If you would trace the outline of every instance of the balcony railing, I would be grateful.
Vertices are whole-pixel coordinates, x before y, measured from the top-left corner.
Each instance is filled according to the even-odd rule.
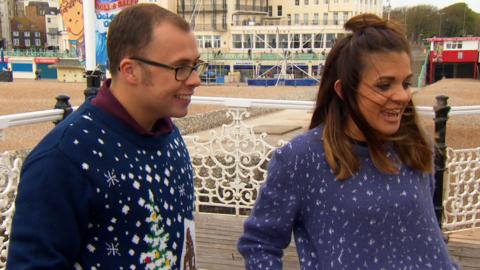
[[[72,50],[68,52],[59,52],[43,50],[8,50],[4,52],[5,56],[10,57],[47,57],[68,58],[78,58],[77,54],[75,50]]]
[[[227,5],[217,4],[215,5],[198,5],[197,7],[197,11],[204,12],[223,11],[227,11]],[[194,5],[184,5],[184,11],[187,12],[193,12],[193,11],[195,7]],[[181,12],[182,10],[182,5],[179,4],[177,7],[178,11]]]
[[[324,26],[322,27],[328,26],[330,27],[335,26],[342,27],[345,21],[339,20],[319,20],[313,19],[307,20],[298,20],[282,18],[280,19],[265,18],[260,22],[255,22],[247,20],[239,21],[234,21],[233,24],[235,26]]]
[[[254,53],[250,56],[247,52],[243,53],[222,53],[206,52],[201,54],[201,59],[206,60],[204,61],[215,60],[254,61],[279,61],[284,59],[281,53]],[[290,61],[307,61],[311,60],[314,61],[325,60],[326,56],[318,53],[292,53],[286,58]],[[300,48],[292,49],[290,50],[303,50]]]
[[[225,24],[222,25],[221,23],[213,24],[212,23],[208,24],[195,23],[191,25],[192,29],[194,29],[194,31],[220,31],[222,32],[227,30],[227,25]]]
[[[268,7],[264,6],[256,5],[243,5],[237,4],[233,7],[235,7],[235,11],[248,11],[266,13],[267,15],[268,11]]]

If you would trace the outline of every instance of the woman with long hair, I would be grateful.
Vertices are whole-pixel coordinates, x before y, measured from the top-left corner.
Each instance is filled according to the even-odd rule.
[[[457,269],[456,265],[451,260],[435,216],[432,198],[434,185],[433,170],[433,146],[420,127],[411,97],[410,81],[412,77],[411,64],[411,50],[404,34],[399,27],[372,14],[363,14],[349,19],[344,28],[352,32],[336,43],[327,58],[309,130],[275,152],[269,165],[268,177],[262,188],[252,213],[245,223],[244,232],[238,243],[238,249],[244,257],[247,269],[282,269],[282,251],[289,245],[293,231],[301,269]]]

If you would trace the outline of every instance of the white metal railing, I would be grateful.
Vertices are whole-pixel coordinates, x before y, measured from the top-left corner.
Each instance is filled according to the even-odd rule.
[[[238,98],[216,97],[207,97],[193,96],[190,104],[215,105],[230,107],[249,108],[267,108],[284,109],[307,110],[313,110],[315,102],[311,101],[285,100],[261,99],[248,99]],[[0,132],[4,129],[11,127],[52,121],[61,120],[64,112],[62,109],[50,109],[52,110],[47,110],[7,115],[0,115]],[[448,115],[475,115],[480,114],[480,105],[474,106],[452,106]],[[430,106],[416,106],[417,114],[428,116],[434,116],[434,109]],[[74,110],[79,107],[73,107]]]
[[[280,141],[276,146],[267,143],[265,134],[255,134],[252,127],[244,122],[249,116],[248,108],[253,107],[302,110],[313,110],[315,102],[305,101],[249,99],[210,97],[194,97],[191,104],[225,105],[229,107],[227,114],[232,120],[219,129],[210,131],[208,139],[202,140],[194,135],[184,135],[191,156],[195,172],[196,210],[202,212],[218,212],[239,215],[247,214],[255,202],[259,187],[266,177],[266,168],[274,149],[285,142]],[[479,148],[471,149],[455,149],[447,148],[446,177],[446,188],[444,198],[445,213],[444,228],[449,231],[480,226],[480,179]],[[13,208],[22,160],[13,152],[6,152],[0,155],[0,207],[1,213],[0,236],[0,269],[4,269],[4,264]],[[15,126],[51,121],[60,120],[64,111],[58,109],[35,112],[0,116],[0,130]],[[480,114],[480,106],[453,106],[449,115],[463,115]],[[432,107],[416,107],[420,115],[434,116],[434,112]]]
[[[194,170],[196,198],[196,211],[201,212],[210,212],[240,215],[246,215],[253,206],[260,186],[266,178],[267,170],[267,165],[270,160],[272,152],[279,146],[283,145],[285,141],[279,141],[277,146],[270,145],[265,139],[267,134],[255,134],[253,127],[246,124],[244,120],[249,116],[249,112],[244,108],[230,108],[226,114],[233,120],[229,123],[222,125],[220,131],[211,130],[207,140],[202,140],[197,136],[184,136],[192,161]]]
[[[9,240],[10,230],[14,208],[14,202],[20,177],[20,171],[22,163],[22,159],[18,158],[12,158],[11,153],[6,152],[0,155],[0,230],[0,269],[5,269]]]
[[[444,199],[443,203],[444,209],[444,215],[443,228],[447,231],[454,231],[471,228],[480,228],[480,147],[471,149],[455,149],[447,148],[447,153],[446,172],[444,182]]]
[[[46,110],[31,112],[21,113],[6,115],[0,115],[0,130],[2,130],[11,127],[20,126],[39,123],[57,121],[62,119],[64,113],[64,109],[49,109],[51,110]],[[79,107],[72,107],[73,111]]]
[[[247,108],[267,108],[284,109],[307,110],[314,110],[314,101],[283,100],[261,99],[225,98],[227,97],[201,97],[193,96],[190,104],[215,105],[230,107]],[[61,109],[50,109],[52,110],[47,110],[7,115],[0,115],[0,139],[2,136],[3,130],[10,127],[60,120],[62,119],[64,111]],[[457,115],[475,115],[480,114],[480,105],[474,106],[452,106],[449,113],[450,116]],[[416,109],[419,115],[434,116],[434,109],[430,106],[416,106]],[[72,109],[74,110],[79,107],[73,107]]]

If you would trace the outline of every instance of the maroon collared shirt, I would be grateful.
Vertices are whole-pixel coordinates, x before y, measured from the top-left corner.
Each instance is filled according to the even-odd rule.
[[[132,117],[118,100],[112,94],[110,89],[111,79],[107,79],[103,84],[100,89],[97,95],[91,100],[92,104],[100,108],[113,116],[118,119],[126,125],[132,128],[138,133],[142,135],[149,136],[155,136],[153,137],[164,135],[170,133],[173,129],[173,124],[171,118],[168,117],[157,120],[153,127],[151,131],[149,131],[144,128]]]

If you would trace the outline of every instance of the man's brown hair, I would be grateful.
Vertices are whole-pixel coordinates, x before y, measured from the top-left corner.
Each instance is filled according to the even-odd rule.
[[[372,161],[379,170],[386,173],[398,173],[399,164],[387,156],[384,147],[385,141],[391,141],[400,161],[410,168],[424,172],[432,172],[432,148],[423,131],[418,124],[418,117],[411,99],[402,116],[399,129],[393,136],[385,137],[374,130],[360,112],[358,106],[358,89],[362,74],[369,64],[368,56],[374,53],[402,52],[407,53],[411,58],[411,49],[403,31],[399,26],[384,20],[373,14],[363,14],[351,18],[345,25],[345,29],[353,32],[338,41],[328,55],[317,98],[316,107],[311,120],[310,130],[324,123],[323,143],[327,162],[338,179],[345,179],[350,177],[358,171],[361,164],[353,149],[352,140],[347,133],[347,125],[349,117],[362,132],[366,140]],[[336,80],[341,80],[342,90],[342,99],[337,95],[334,89]]]
[[[169,23],[186,32],[190,32],[190,26],[183,18],[174,13],[155,4],[138,4],[126,8],[114,17],[109,27],[107,41],[107,48],[109,60],[109,67],[111,75],[115,76],[118,71],[120,61],[124,58],[130,56],[136,56],[141,55],[143,49],[150,43],[153,38],[153,32],[156,26],[165,23]]]

